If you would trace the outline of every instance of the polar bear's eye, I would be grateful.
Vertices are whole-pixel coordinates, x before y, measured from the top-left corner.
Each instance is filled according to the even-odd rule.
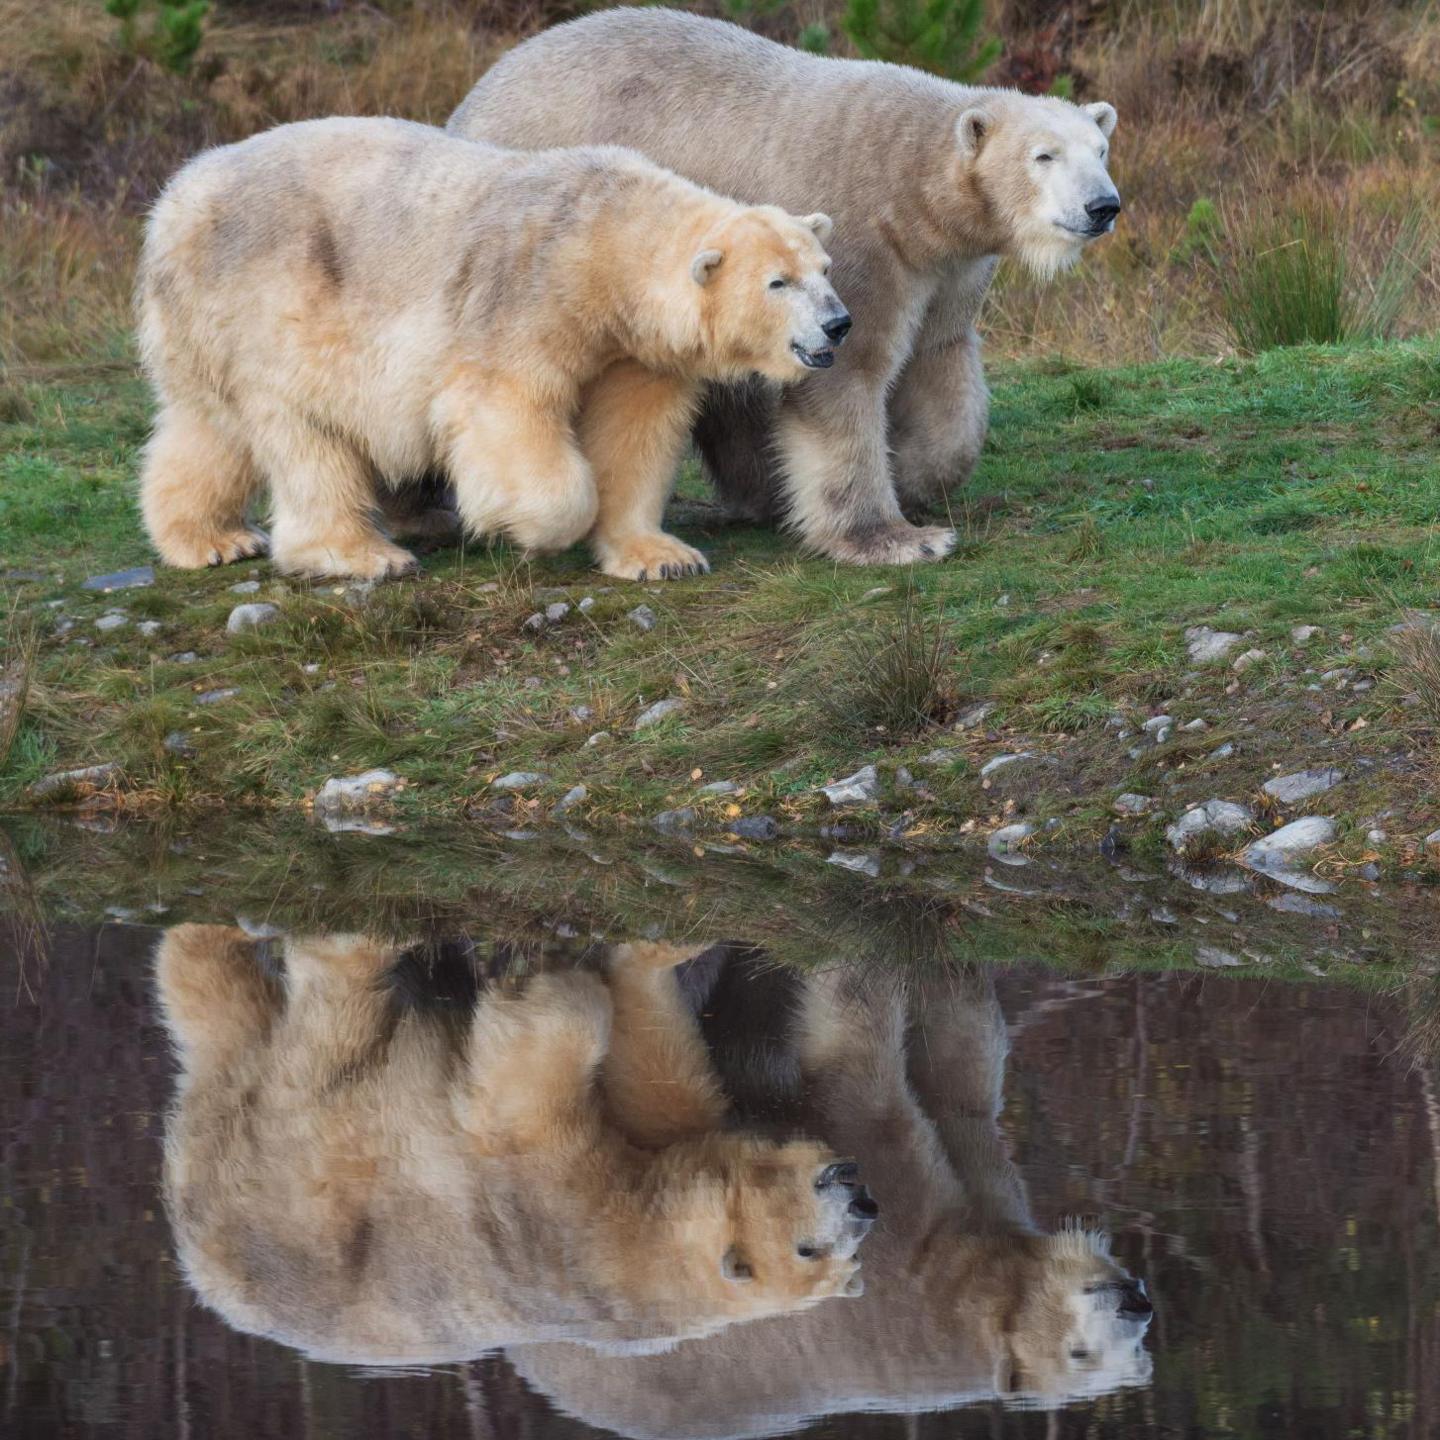
[[[1079,1361],[1083,1361],[1090,1358],[1090,1353],[1087,1349],[1081,1348],[1073,1348],[1069,1353],[1072,1360]]]
[[[1046,152],[1040,152],[1035,155],[1035,160],[1039,163],[1048,163],[1052,162],[1054,158],[1053,154]]]
[[[801,1259],[811,1260],[819,1258],[820,1252],[818,1248],[812,1245],[806,1244],[802,1244],[797,1247],[797,1254]]]
[[[768,287],[771,290],[780,290],[786,288],[788,281],[783,278],[776,278],[770,281]]]

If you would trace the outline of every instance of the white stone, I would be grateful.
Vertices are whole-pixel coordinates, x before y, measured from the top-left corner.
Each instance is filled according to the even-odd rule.
[[[120,777],[122,767],[117,763],[112,762],[49,774],[33,784],[29,791],[31,798],[41,799],[56,793],[73,789],[92,790],[103,787]]]
[[[1213,968],[1227,968],[1243,965],[1241,958],[1230,952],[1214,946],[1201,945],[1196,948],[1195,958],[1198,965]]]
[[[958,715],[953,723],[953,728],[959,732],[978,727],[992,712],[995,707],[994,702],[981,702],[967,708]]]
[[[657,617],[651,608],[646,605],[642,604],[627,612],[627,619],[643,632],[648,632],[654,629],[657,622]]]
[[[1126,792],[1116,797],[1112,804],[1112,808],[1119,814],[1127,816],[1138,816],[1146,813],[1152,808],[1153,802],[1151,798],[1132,792]]]
[[[1006,753],[993,757],[982,766],[979,773],[982,778],[987,777],[1003,767],[1022,760],[1037,758],[1035,752],[1019,752],[1017,753]]]
[[[582,784],[578,784],[569,789],[566,793],[556,804],[554,808],[555,815],[564,814],[576,806],[584,802],[588,795],[588,788]]]
[[[852,775],[820,788],[832,806],[839,806],[868,803],[876,798],[879,790],[879,783],[876,768],[873,764],[864,767]]]
[[[1241,833],[1254,824],[1254,814],[1248,807],[1232,802],[1214,799],[1197,806],[1188,811],[1166,830],[1167,839],[1175,850],[1184,851],[1191,842],[1207,834],[1229,837]]]
[[[1196,663],[1207,663],[1223,659],[1236,644],[1240,643],[1242,638],[1238,633],[1217,631],[1206,625],[1187,628],[1184,634],[1190,659]]]
[[[228,617],[226,626],[227,632],[234,634],[258,628],[275,620],[279,614],[279,607],[269,602],[246,603],[235,607]]]
[[[514,771],[492,780],[490,788],[504,792],[514,791],[545,783],[548,778],[545,774],[538,772]]]
[[[1244,853],[1243,860],[1253,868],[1264,870],[1284,868],[1301,859],[1315,848],[1329,843],[1335,838],[1336,828],[1333,818],[1319,816],[1308,816],[1292,822],[1252,843]]]
[[[1313,625],[1295,625],[1290,631],[1292,642],[1298,646],[1305,646],[1317,635],[1321,633],[1321,627]]]
[[[1242,673],[1259,661],[1265,658],[1266,653],[1263,649],[1251,648],[1235,659],[1231,668],[1236,673]]]
[[[398,775],[386,769],[373,769],[353,776],[328,778],[316,794],[313,809],[322,816],[362,809],[386,798],[403,783]]]
[[[1028,822],[1018,822],[1004,826],[992,833],[987,842],[987,850],[991,857],[1005,863],[1028,863],[1022,854],[1017,853],[1024,841],[1034,834],[1036,827]]]
[[[638,731],[648,727],[672,715],[682,712],[685,707],[685,700],[672,697],[655,702],[646,708],[635,720],[633,728]]]
[[[103,632],[109,632],[126,626],[129,622],[128,617],[120,612],[110,612],[98,618],[94,623],[97,630]]]
[[[1273,798],[1285,805],[1295,804],[1329,790],[1344,780],[1344,772],[1335,767],[1306,770],[1274,778],[1264,783],[1262,789]]]
[[[544,613],[546,621],[553,624],[562,620],[570,613],[571,607],[567,602],[558,601],[547,606]]]
[[[1167,714],[1163,714],[1149,718],[1143,723],[1142,728],[1146,733],[1153,734],[1172,725],[1172,717]]]

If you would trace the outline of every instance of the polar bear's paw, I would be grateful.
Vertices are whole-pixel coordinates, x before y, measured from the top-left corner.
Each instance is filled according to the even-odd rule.
[[[658,533],[631,537],[618,543],[600,543],[597,547],[601,570],[605,574],[619,578],[641,581],[678,579],[709,572],[709,563],[701,552],[668,534]]]
[[[218,531],[190,531],[172,527],[156,537],[156,546],[165,564],[180,568],[202,568],[224,565],[263,555],[268,545],[267,537],[260,531],[247,527]]]
[[[335,539],[283,544],[277,539],[273,547],[273,556],[276,568],[284,573],[319,578],[349,578],[363,580],[379,580],[413,573],[418,567],[415,557],[409,552],[377,536],[372,539],[347,541]]]
[[[895,522],[879,527],[862,529],[817,543],[817,548],[830,557],[845,563],[864,565],[896,565],[931,562],[945,558],[954,548],[957,536],[954,530],[941,526],[912,526],[903,522]]]

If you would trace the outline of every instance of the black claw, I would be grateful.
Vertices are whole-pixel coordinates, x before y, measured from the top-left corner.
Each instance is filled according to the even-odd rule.
[[[636,577],[638,582],[644,582],[647,578],[647,570],[643,566]]]
[[[923,558],[933,558],[934,552],[930,545],[926,544],[921,546],[920,553]]]

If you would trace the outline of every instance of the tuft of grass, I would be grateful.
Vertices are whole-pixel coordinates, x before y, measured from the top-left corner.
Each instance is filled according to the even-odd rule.
[[[1405,627],[1390,636],[1391,648],[1395,658],[1388,677],[1402,694],[1418,696],[1422,712],[1430,725],[1440,730],[1440,626],[1426,617],[1413,615],[1406,617]]]
[[[0,654],[0,771],[4,770],[20,731],[26,708],[39,640],[38,627],[33,612],[21,609],[17,599],[11,606],[5,618],[4,646]]]

